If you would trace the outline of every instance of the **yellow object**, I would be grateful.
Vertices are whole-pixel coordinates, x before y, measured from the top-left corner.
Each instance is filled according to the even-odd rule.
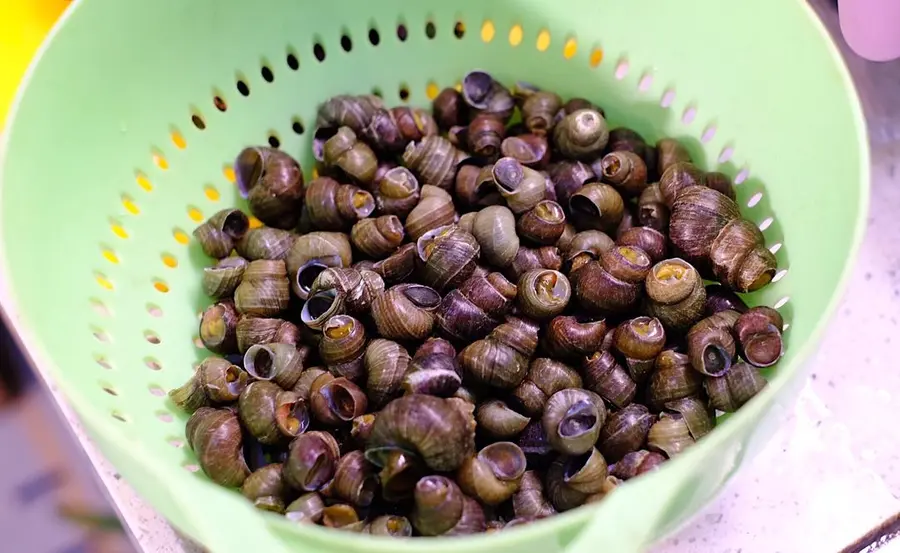
[[[69,0],[0,0],[0,60],[4,60],[0,64],[0,123],[4,120],[15,94],[17,87],[27,68],[32,57],[58,17],[69,4]]]

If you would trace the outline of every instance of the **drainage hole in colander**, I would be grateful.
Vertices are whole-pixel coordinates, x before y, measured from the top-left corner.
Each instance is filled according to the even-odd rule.
[[[324,61],[326,57],[326,53],[324,48],[322,44],[318,42],[314,43],[313,51],[314,57],[320,62]]]
[[[190,242],[190,238],[187,233],[180,229],[177,228],[173,230],[173,237],[176,241],[178,243],[182,245],[186,245]]]
[[[595,68],[599,66],[602,62],[603,58],[603,50],[599,48],[594,48],[591,53],[589,59],[589,63],[590,67]]]
[[[176,268],[178,265],[177,257],[176,259],[172,254],[167,253],[163,253],[161,256],[161,260],[164,265],[168,268]]]
[[[574,57],[577,52],[577,41],[574,37],[567,39],[564,45],[563,51],[563,55],[565,59],[570,59]]]
[[[94,338],[103,343],[108,343],[111,341],[110,337],[108,333],[101,329],[96,327],[92,327],[91,331]]]
[[[701,142],[706,143],[710,142],[714,137],[716,133],[717,129],[715,125],[709,125],[704,131],[701,137]]]
[[[192,473],[195,473],[199,471],[199,466],[195,464],[187,464],[182,467],[184,468],[188,471]]]
[[[139,187],[143,189],[144,191],[149,192],[153,190],[153,185],[146,176],[142,173],[138,172],[135,177],[135,179]],[[205,129],[205,123],[203,127]]]
[[[464,22],[460,21],[456,21],[453,31],[454,36],[458,39],[462,39],[465,35],[465,26]]]
[[[732,146],[728,146],[723,149],[718,158],[718,163],[725,163],[729,161],[732,157],[734,152],[734,148]]]
[[[207,184],[204,188],[204,194],[209,201],[215,202],[219,201],[220,197],[221,197],[219,192],[213,185]]]
[[[690,106],[683,112],[682,119],[682,123],[687,124],[685,125],[692,123],[696,117],[697,110],[694,106]]]
[[[156,416],[159,420],[165,423],[171,423],[174,419],[173,414],[163,411],[157,411]]]
[[[651,87],[653,82],[653,78],[652,74],[644,74],[639,82],[638,86],[639,92],[647,92]]]
[[[198,223],[203,221],[204,217],[201,210],[195,206],[189,206],[187,211],[189,218],[193,221]]]
[[[744,182],[748,178],[749,174],[749,168],[742,168],[734,178],[734,184],[740,184]]]
[[[434,39],[436,35],[436,29],[435,24],[431,21],[427,21],[425,28],[425,34],[428,39]]]
[[[787,304],[790,299],[789,295],[783,297],[774,303],[773,308],[775,309],[779,309],[785,305]]]
[[[628,61],[623,59],[624,60],[620,60],[615,69],[614,75],[617,80],[621,80],[625,78],[629,72],[630,68]]]
[[[156,359],[152,357],[145,357],[144,360],[145,365],[152,370],[157,371],[162,369],[160,362]]]
[[[779,242],[772,245],[769,249],[772,254],[777,254],[778,251],[782,248],[783,244]]]
[[[773,284],[774,283],[779,281],[787,275],[788,271],[787,269],[780,269],[782,270],[778,270],[772,279]]]
[[[113,411],[112,413],[111,411],[111,416],[115,419],[121,422],[127,423],[128,422],[125,416],[121,413],[117,411]]]
[[[140,210],[133,198],[126,194],[123,194],[121,200],[123,208],[131,215],[138,215],[140,212]]]
[[[238,91],[242,96],[246,97],[250,95],[250,90],[248,85],[243,79],[239,78],[236,83],[236,87]]]
[[[102,251],[102,256],[109,262],[113,264],[118,264],[119,262],[118,256],[115,253],[115,252],[108,248],[104,248]]]
[[[511,28],[508,37],[509,42],[511,46],[516,47],[521,43],[524,35],[522,26],[518,24],[514,24]]]
[[[398,38],[401,42],[405,42],[408,36],[408,33],[406,25],[400,22],[397,26],[396,33]]]
[[[660,101],[660,106],[664,108],[669,108],[675,100],[676,94],[674,90],[668,88],[664,93]]]
[[[377,29],[373,27],[371,27],[368,32],[368,37],[370,44],[374,46],[378,46],[380,42],[380,35]]]
[[[100,300],[96,298],[90,298],[89,301],[92,309],[99,315],[105,317],[111,317],[111,312],[107,306]]]
[[[286,61],[289,68],[295,71],[299,69],[299,61],[295,54],[291,52],[289,52],[286,57]]]
[[[747,203],[747,207],[752,208],[756,206],[762,200],[763,196],[763,192],[755,192],[750,198]]]
[[[380,88],[376,87],[374,88],[373,88],[371,93],[375,96],[381,98],[383,98],[383,93]]]
[[[112,283],[104,274],[100,273],[95,273],[95,280],[103,289],[108,290],[113,290],[114,287]]]
[[[269,145],[273,148],[279,148],[280,146],[280,141],[276,134],[273,131],[268,137],[268,141]]]
[[[113,388],[109,385],[101,385],[101,389],[108,394],[112,396],[118,396],[118,392]]]
[[[183,448],[185,444],[184,440],[183,440],[179,438],[171,438],[167,440],[167,443],[171,446],[177,449]]]
[[[95,356],[95,362],[101,367],[107,370],[112,370],[112,365],[106,357],[97,355],[99,356]]]
[[[766,217],[759,225],[759,227],[760,231],[764,231],[768,229],[772,224],[774,222],[774,218],[772,217]]]
[[[186,149],[187,145],[186,141],[181,133],[177,130],[173,129],[170,134],[170,138],[173,144],[179,149]]]
[[[295,134],[301,135],[305,132],[305,128],[301,120],[297,118],[295,118],[292,123],[292,129]]]
[[[274,81],[274,75],[271,69],[266,65],[261,66],[261,76],[266,82],[270,83]]]
[[[349,35],[345,33],[346,34],[342,34],[340,41],[341,47],[344,51],[348,53],[352,51],[352,40]]]
[[[215,106],[219,111],[223,112],[227,111],[227,104],[225,100],[219,95],[215,95],[213,100]]]
[[[235,183],[236,177],[233,167],[230,163],[223,164],[223,174],[228,182]]]
[[[197,129],[202,130],[206,130],[206,124],[204,120],[201,115],[194,113],[191,118],[193,124]]]
[[[406,84],[402,84],[399,89],[399,93],[398,94],[401,101],[406,102],[408,101],[410,96],[410,92],[409,88]]]
[[[163,170],[167,170],[169,166],[167,159],[159,152],[153,152],[152,157],[153,163],[159,168]]]
[[[152,330],[144,331],[144,336],[146,341],[151,344],[157,345],[161,343],[160,337]]]
[[[551,43],[551,37],[550,32],[545,29],[540,31],[537,38],[536,45],[537,50],[542,52],[547,50]]]
[[[166,395],[165,390],[161,387],[155,384],[151,384],[148,388],[150,394],[157,397],[161,397]]]
[[[160,318],[163,314],[162,309],[158,305],[151,303],[147,303],[146,308],[147,312],[153,317]]]
[[[156,280],[153,284],[154,289],[161,293],[168,293],[169,289],[168,285],[164,282],[160,280]]]

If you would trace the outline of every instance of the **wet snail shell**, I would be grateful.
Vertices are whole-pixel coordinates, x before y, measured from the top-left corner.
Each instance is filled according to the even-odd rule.
[[[521,107],[523,121],[530,132],[541,135],[551,132],[555,122],[555,118],[562,106],[562,99],[556,94],[549,91],[537,91],[526,98]]]
[[[209,478],[220,485],[231,488],[242,486],[250,471],[244,459],[242,447],[242,431],[236,414],[230,409],[216,409],[208,407],[202,407],[193,413],[186,426],[186,436],[188,444],[197,456],[200,467]]]
[[[210,356],[203,361],[192,376],[184,385],[169,392],[169,396],[177,406],[188,413],[192,413],[200,408],[216,404],[230,403],[236,400],[247,386],[249,375],[239,367],[220,357]]]
[[[541,415],[550,396],[563,389],[583,387],[582,379],[577,371],[565,364],[550,358],[536,358],[531,363],[526,379],[512,391],[513,396],[520,402],[522,410],[530,416],[537,416]]]
[[[548,200],[543,200],[530,210],[522,215],[516,226],[517,234],[535,245],[555,245],[565,229],[566,219],[565,213],[560,205],[554,201]]]
[[[341,457],[336,466],[333,483],[331,488],[337,497],[357,507],[366,507],[371,504],[375,496],[378,486],[377,476],[374,467],[366,460],[363,451],[356,450],[349,452]]]
[[[455,179],[454,194],[455,201],[459,201],[461,208],[477,208],[501,203],[501,197],[494,184],[492,174],[492,165],[481,166],[464,162],[460,166]],[[512,139],[505,139],[503,144]]]
[[[341,184],[329,177],[319,177],[310,182],[306,189],[305,198],[305,205],[311,224],[317,229],[327,231],[334,231],[345,230],[358,220],[368,217],[375,210],[375,200],[369,192],[348,184]]]
[[[404,377],[402,385],[406,394],[424,394],[442,397],[452,397],[459,389],[462,382],[462,371],[456,359],[455,351],[449,343],[441,339],[432,339],[417,350]],[[436,347],[429,347],[433,344],[446,344],[449,349],[445,351],[444,346]]]
[[[346,234],[334,232],[311,232],[298,237],[294,242],[286,258],[287,269],[293,291],[301,299],[307,299],[309,295],[309,289],[320,272],[328,267],[349,267],[352,263],[352,250],[350,242]]]
[[[380,275],[372,271],[349,268],[326,268],[318,275],[310,287],[310,293],[315,295],[321,292],[333,291],[336,295],[335,301],[340,303],[339,310],[345,310],[350,313],[361,314],[367,312],[375,298],[384,291],[384,282]]]
[[[447,139],[441,136],[435,135],[425,137],[418,141],[409,142],[402,155],[403,165],[413,172],[421,182],[429,183],[446,190],[452,187],[455,177],[458,164],[469,156],[465,153],[458,149]]]
[[[520,279],[518,285],[517,305],[521,313],[538,321],[550,319],[562,313],[568,304],[571,296],[571,286],[565,275],[561,272],[547,269],[534,269],[525,273]]]
[[[293,344],[279,343],[269,343],[267,344],[255,344],[248,348],[243,357],[243,364],[246,371],[256,380],[271,381],[285,389],[291,389],[300,377],[304,369],[304,365],[309,354],[309,348],[305,346],[298,347]]]
[[[235,242],[241,239],[249,229],[249,220],[244,213],[236,209],[224,209],[215,214],[193,231],[193,235],[197,240],[205,254],[211,257],[219,259],[227,257],[234,247]]]
[[[326,166],[338,168],[355,181],[360,183],[365,187],[369,187],[374,179],[378,164],[377,157],[369,145],[358,139],[356,132],[348,127],[340,127],[334,135],[325,141],[323,148],[323,160]],[[370,213],[374,207],[371,203],[371,195],[366,200],[366,208]],[[366,216],[361,214],[357,219]],[[307,206],[312,209],[312,205]]]
[[[312,492],[320,489],[333,478],[338,460],[340,456],[339,446],[333,436],[329,432],[311,431],[300,435],[291,442],[287,459],[284,464],[283,473],[285,480],[292,488],[302,491]]]
[[[705,399],[701,399],[697,397],[687,397],[667,403],[665,407],[667,411],[680,414],[683,418],[688,428],[690,435],[696,440],[698,440],[710,432],[715,425],[715,416],[714,411],[710,409]]]
[[[460,341],[480,339],[484,337],[494,328],[502,322],[502,318],[511,308],[518,288],[499,273],[491,273],[486,276],[473,276],[466,280],[458,289],[452,290],[444,297],[437,312],[437,323],[442,332],[449,337]]]
[[[368,402],[366,395],[359,387],[349,380],[343,377],[335,378],[331,373],[325,373],[317,378],[311,385],[310,394],[310,409],[314,417],[323,424],[337,426],[351,422],[355,418],[367,412]]]
[[[260,509],[280,513],[285,513],[285,499],[288,495],[288,491],[282,475],[282,465],[278,463],[273,463],[257,470],[248,476],[241,488],[242,495],[253,502],[254,506]]]
[[[381,276],[387,284],[395,284],[401,282],[409,277],[416,268],[416,244],[409,243],[404,245],[399,248],[388,257],[373,264],[372,270]]]
[[[264,317],[276,315],[287,308],[290,298],[290,288],[285,263],[281,260],[257,260],[249,263],[244,272],[243,277],[234,294],[234,305],[239,313]]]
[[[590,161],[598,157],[607,144],[609,136],[607,124],[603,116],[598,111],[588,108],[574,111],[565,116],[553,129],[553,137],[554,143],[561,154],[567,158],[585,161]]]
[[[583,389],[565,389],[555,393],[548,399],[542,418],[542,425],[550,444],[556,451],[568,455],[577,455],[589,452],[596,441],[605,422],[607,414],[606,408],[601,397],[594,393]]]
[[[241,257],[227,257],[218,261],[214,267],[205,267],[203,271],[202,286],[205,294],[215,299],[225,298],[231,296],[241,281],[245,270],[248,264],[247,260]]]
[[[615,407],[622,408],[631,403],[637,391],[636,385],[626,370],[620,365],[609,351],[602,351],[594,354],[587,359],[583,368],[586,388],[594,392],[602,397]]]
[[[493,438],[508,439],[513,438],[523,432],[531,419],[509,407],[506,403],[498,399],[492,399],[482,403],[475,409],[475,417],[479,430],[485,432]]]
[[[298,162],[283,151],[267,147],[248,147],[239,153],[234,163],[234,170],[238,191],[248,202],[251,212],[262,222],[268,226],[283,229],[291,229],[297,226],[304,196],[302,171]]]
[[[454,225],[437,228],[427,232],[417,240],[417,254],[422,266],[420,273],[421,282],[440,292],[449,288],[456,288],[472,274],[480,254],[480,245],[474,236]]]
[[[471,114],[477,116],[478,114],[489,115],[499,120],[505,124],[515,109],[515,102],[511,93],[508,89],[489,74],[483,71],[472,71],[465,75],[461,84],[461,95]]]
[[[275,383],[264,381],[257,381],[252,383],[242,392],[238,401],[238,414],[242,424],[250,434],[263,444],[277,444],[304,432],[308,428],[310,420],[306,404],[295,393],[284,390]]]
[[[604,181],[617,187],[624,195],[633,197],[639,196],[647,184],[647,167],[643,159],[637,153],[626,151],[613,151],[603,157],[599,164]]]
[[[638,209],[637,214],[638,222],[644,227],[648,227],[661,232],[665,232],[669,228],[670,211],[661,192],[659,184],[651,184],[644,189],[641,193],[638,200]]]
[[[542,518],[556,514],[556,511],[547,499],[544,493],[544,487],[539,473],[533,470],[528,470],[524,474],[521,480],[519,491],[514,494],[512,501],[514,512],[517,518]]]
[[[420,140],[424,137],[438,134],[437,124],[430,114],[423,109],[404,106],[400,106],[389,109],[382,109],[376,110],[362,134],[373,147],[382,152],[392,154],[401,153],[410,141]]]
[[[736,345],[732,334],[732,330],[739,316],[738,312],[730,311],[723,311],[699,321],[689,331],[686,338],[688,354],[691,364],[698,372],[710,376],[721,376],[731,368],[736,356]]]
[[[299,328],[291,322],[275,318],[245,317],[240,318],[237,323],[236,332],[238,351],[244,353],[254,344],[284,343],[296,345],[301,341],[301,333]]]
[[[670,459],[695,443],[695,439],[691,435],[684,417],[678,413],[663,412],[649,430],[647,438],[647,447],[652,451],[657,451],[663,453]]]
[[[658,452],[642,449],[637,451],[626,454],[622,459],[610,466],[610,474],[623,480],[627,480],[634,477],[657,469],[662,463],[666,461],[666,457]]]
[[[492,170],[493,179],[498,190],[512,212],[516,214],[520,214],[532,209],[541,201],[545,199],[547,185],[545,177],[537,171],[521,164],[517,159],[510,157],[503,157],[494,164]]]
[[[784,347],[782,333],[784,322],[779,312],[774,309],[763,306],[757,306],[740,315],[733,325],[734,333],[739,341],[743,357],[747,362],[756,367],[767,367],[776,363],[782,355]]]
[[[337,95],[320,104],[317,113],[316,126],[323,129],[336,129],[343,126],[349,127],[356,132],[361,132],[368,124],[376,111],[383,108],[383,101],[379,97],[372,95]]]
[[[620,245],[637,247],[644,251],[650,258],[652,263],[656,263],[662,260],[666,257],[668,242],[666,236],[657,230],[645,226],[643,227],[634,227],[626,230],[617,237],[616,243]]]
[[[560,315],[550,321],[543,342],[543,347],[550,356],[571,360],[575,360],[588,355],[599,350],[607,331],[607,325],[603,319],[595,321],[587,320],[577,316]]]
[[[659,186],[661,195],[666,205],[671,209],[680,195],[688,189],[695,186],[705,187],[705,177],[703,172],[690,162],[676,162],[669,166],[660,176]]]
[[[325,506],[322,497],[316,491],[304,494],[287,506],[285,510],[285,517],[292,522],[305,523],[317,523],[321,521],[323,512]]]
[[[322,329],[322,336],[319,346],[319,356],[332,374],[344,377],[353,382],[358,382],[364,378],[363,356],[366,344],[366,334],[364,326],[360,321],[348,315],[337,315],[328,319]]]
[[[406,349],[395,342],[379,338],[371,341],[365,351],[364,362],[366,369],[366,391],[369,399],[375,407],[380,407],[398,395],[411,359]]]
[[[199,336],[204,345],[209,351],[223,355],[236,352],[238,348],[237,339],[237,325],[240,318],[232,300],[225,300],[215,303],[204,310],[199,327]]]
[[[480,246],[484,258],[490,265],[500,268],[510,265],[517,255],[519,248],[519,237],[516,231],[516,223],[514,214],[507,207],[498,205],[485,207],[476,214],[473,224],[472,233]]]
[[[433,289],[423,285],[405,283],[394,286],[376,298],[371,307],[371,314],[380,335],[385,338],[395,340],[422,340],[430,336],[435,320],[435,313],[441,302],[441,296]]]
[[[547,167],[551,157],[551,152],[547,138],[544,136],[536,134],[526,134],[515,136],[507,136],[500,145],[500,152],[503,157],[508,157],[516,159],[523,165],[535,169],[542,169]]]
[[[696,269],[687,262],[678,258],[674,258],[661,261],[652,267],[646,278],[645,285],[647,300],[646,308],[649,314],[659,319],[667,330],[678,332],[686,331],[703,316],[706,299],[705,289],[699,274]]]
[[[708,377],[704,380],[703,385],[709,397],[711,407],[726,412],[734,412],[741,407],[761,391],[767,384],[766,380],[757,369],[746,363],[740,362],[732,366],[730,370],[720,377]]]
[[[550,165],[548,172],[551,179],[555,185],[555,189],[557,196],[557,201],[562,205],[568,206],[570,197],[577,192],[586,184],[596,178],[594,173],[590,166],[579,161],[562,160]]]
[[[385,172],[373,192],[378,212],[382,215],[395,215],[401,218],[405,218],[419,202],[421,192],[419,182],[410,170],[404,167],[394,167]]]
[[[623,219],[625,207],[621,194],[613,187],[604,183],[589,183],[569,197],[569,210],[571,217],[571,221],[577,229],[582,230],[593,229],[609,231],[615,229]]]
[[[692,158],[686,148],[678,140],[671,138],[663,138],[658,141],[656,145],[658,156],[657,174],[662,175],[672,165],[679,162],[692,162]]]
[[[709,316],[724,310],[732,310],[741,313],[745,313],[749,308],[747,305],[739,296],[729,289],[719,284],[710,284],[705,287],[707,299],[706,304],[705,315]]]
[[[538,327],[536,323],[522,319],[508,317],[506,322],[498,326],[485,338],[469,345],[459,354],[459,360],[467,376],[473,378],[476,382],[503,389],[512,389],[519,385],[526,375],[530,358],[536,349],[538,338]]]
[[[405,235],[403,225],[399,218],[395,215],[385,215],[375,218],[366,218],[359,221],[351,228],[351,241],[355,247],[367,255],[375,259],[383,259],[396,250],[402,243]]]
[[[524,274],[530,270],[537,269],[560,270],[562,267],[562,259],[558,248],[554,246],[545,246],[538,248],[531,248],[524,246],[520,246],[517,251],[513,260],[505,269],[504,273],[509,279],[517,282]]]
[[[658,411],[664,408],[667,403],[680,399],[699,395],[703,386],[703,375],[693,369],[687,356],[672,350],[665,350],[656,358],[655,371],[650,375],[646,393],[646,402],[651,409]]]
[[[426,183],[422,188],[419,202],[408,214],[405,225],[407,233],[412,240],[416,241],[427,232],[433,229],[452,224],[456,218],[456,213],[452,198],[446,191]]]
[[[239,255],[249,260],[268,259],[286,259],[288,253],[297,237],[295,233],[281,229],[266,227],[252,228],[239,240],[235,244],[235,249]]]
[[[384,466],[387,454],[392,450],[398,449],[416,454],[431,469],[437,471],[448,471],[457,469],[465,459],[474,453],[474,418],[471,411],[466,415],[455,400],[425,395],[411,395],[393,399],[377,416],[366,450],[366,459],[379,466]]]
[[[472,119],[468,126],[466,133],[469,149],[472,154],[489,162],[496,160],[499,156],[502,142],[506,133],[506,129],[504,123],[493,116],[481,114]]]
[[[467,112],[468,107],[464,101],[460,92],[450,86],[441,91],[432,103],[433,111],[433,116],[440,128],[446,130],[453,126],[462,124],[467,118]]]
[[[411,522],[419,533],[426,536],[452,536],[469,534],[485,531],[485,518],[483,510],[477,501],[465,495],[454,481],[446,477],[437,475],[423,477],[416,483],[414,497],[415,504],[411,516]]]
[[[547,473],[547,484],[548,496],[551,502],[557,510],[562,511],[570,510],[585,503],[588,496],[600,492],[606,483],[608,469],[606,461],[601,453],[595,448],[591,448],[587,453],[573,456],[560,456],[551,465]]]
[[[644,405],[633,403],[609,415],[599,436],[598,446],[605,459],[613,463],[617,462],[631,452],[639,450],[644,444],[651,426],[655,422],[655,418]]]
[[[480,450],[476,455],[465,460],[457,471],[456,480],[462,491],[468,495],[487,505],[497,505],[509,499],[518,490],[522,477],[527,469],[527,462],[524,453],[516,444],[509,442],[495,442]]]

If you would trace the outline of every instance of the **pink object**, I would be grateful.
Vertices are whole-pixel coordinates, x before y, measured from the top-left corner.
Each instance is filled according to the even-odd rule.
[[[839,15],[842,32],[849,46],[860,56],[873,61],[888,61],[900,57],[900,0],[838,0]]]

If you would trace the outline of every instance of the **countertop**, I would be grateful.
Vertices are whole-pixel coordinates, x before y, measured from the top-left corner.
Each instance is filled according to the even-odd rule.
[[[900,509],[900,425],[893,424],[895,397],[900,391],[900,373],[894,366],[900,312],[900,178],[900,63],[868,64],[850,56],[848,62],[856,80],[869,123],[873,157],[872,198],[868,229],[849,287],[816,355],[809,361],[811,372],[793,411],[766,449],[730,482],[716,499],[686,526],[653,549],[658,553],[792,553],[841,551]],[[88,440],[58,392],[51,390],[95,467],[140,552],[196,553],[203,550],[184,539],[136,495]],[[828,25],[834,29],[835,15],[829,1],[815,5]],[[879,552],[900,553],[900,541],[889,542],[890,535],[880,539]],[[860,547],[846,551],[874,551]]]

